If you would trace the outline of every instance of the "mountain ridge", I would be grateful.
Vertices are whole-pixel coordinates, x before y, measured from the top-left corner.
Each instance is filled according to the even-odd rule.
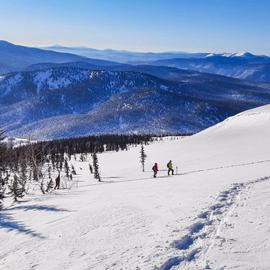
[[[115,62],[88,58],[68,53],[63,53],[47,50],[43,50],[38,48],[22,46],[23,45],[16,45],[6,41],[1,40],[0,43],[0,74],[17,71],[21,71],[27,69],[27,67],[31,65],[36,64],[43,62],[63,63],[78,61],[90,63],[101,66],[108,65],[118,65]]]
[[[111,133],[146,133],[150,134],[185,133],[191,133],[199,131],[243,110],[252,108],[270,102],[270,93],[269,89],[256,86],[240,80],[232,80],[225,77],[189,71],[179,75],[179,80],[171,81],[137,71],[118,71],[85,69],[73,67],[61,67],[35,71],[16,72],[8,75],[0,80],[0,125],[6,129],[8,135],[18,137],[36,136],[35,139],[48,139],[75,136]],[[158,74],[163,72],[158,70]]]

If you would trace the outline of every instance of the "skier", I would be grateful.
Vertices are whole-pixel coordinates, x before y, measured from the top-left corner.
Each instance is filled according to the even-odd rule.
[[[153,177],[156,178],[156,177],[158,170],[158,165],[159,164],[155,163],[152,169],[154,173]]]
[[[173,176],[174,174],[173,165],[171,160],[170,160],[167,165],[168,170],[168,174],[169,176],[171,171]]]
[[[59,189],[60,187],[60,173],[55,180],[55,185],[54,189]]]

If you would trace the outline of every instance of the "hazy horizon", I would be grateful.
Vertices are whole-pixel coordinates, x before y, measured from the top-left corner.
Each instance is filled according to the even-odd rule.
[[[141,53],[195,53],[193,54],[200,53],[207,53],[212,54],[210,53],[217,54],[224,54],[245,53],[250,53],[256,55],[263,55],[270,56],[270,54],[257,54],[251,51],[244,50],[238,51],[190,51],[176,50],[156,51],[138,51],[125,49],[105,48],[97,48],[81,45],[74,46],[70,46],[63,44],[52,44],[44,45],[36,44],[38,45],[33,44],[21,43],[17,43],[13,41],[9,40],[0,39],[0,41],[4,41],[17,45],[21,46],[37,48],[41,49],[53,47],[62,47],[74,49],[83,49],[104,50],[110,50],[122,52]]]
[[[241,0],[237,1],[229,0],[188,0],[179,1],[151,0],[147,1],[139,0],[135,1],[127,0],[108,1],[104,0],[93,0],[89,1],[81,0],[74,1],[70,0],[61,0],[57,1],[49,0],[45,1],[37,0],[14,0],[2,2],[0,12],[1,23],[0,38],[14,43],[32,47],[49,46],[55,44],[71,47],[85,46],[89,48],[123,50],[139,52],[204,52],[215,53],[248,51],[254,54],[264,54],[269,55],[270,33],[270,19],[268,13],[270,9],[270,2],[266,0]]]

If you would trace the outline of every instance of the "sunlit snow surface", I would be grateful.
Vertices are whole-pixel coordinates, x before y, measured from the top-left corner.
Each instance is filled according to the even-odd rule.
[[[147,157],[146,172],[142,173],[139,161],[139,147],[132,147],[129,151],[99,154],[101,174],[103,182],[97,183],[89,173],[88,162],[73,162],[78,173],[72,184],[67,182],[68,189],[63,189],[45,196],[29,194],[21,203],[12,205],[0,213],[0,270],[53,269],[86,269],[141,269],[145,270],[194,269],[269,269],[270,241],[269,236],[270,206],[270,156],[270,106],[264,106],[232,117],[217,125],[189,138],[174,140],[168,139],[145,146]],[[166,164],[170,158],[178,169],[178,175],[166,177]],[[158,162],[160,170],[156,179],[152,178],[151,168],[154,162]]]

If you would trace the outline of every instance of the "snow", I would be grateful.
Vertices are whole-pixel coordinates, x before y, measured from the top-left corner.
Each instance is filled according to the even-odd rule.
[[[224,219],[220,226],[216,239],[214,239],[213,250],[210,250],[207,255],[207,259],[212,262],[212,269],[264,269],[269,269],[269,261],[265,259],[270,257],[270,235],[269,237],[270,207],[269,200],[270,184],[269,177],[247,186],[241,193],[235,206]]]
[[[23,77],[21,73],[19,73],[14,76],[10,76],[2,77],[0,81],[3,81],[4,83],[4,87],[3,87],[5,90],[3,94],[3,95],[7,95],[12,89],[12,88],[18,84],[22,81]]]
[[[224,57],[248,57],[255,56],[248,52],[238,52],[236,53],[220,53],[222,54],[214,53],[210,53],[204,56],[207,57],[221,56]]]
[[[237,53],[236,53],[232,56],[237,57],[252,57],[256,56],[248,52],[239,52]]]
[[[97,183],[89,173],[88,162],[73,161],[78,174],[71,183],[67,183],[68,189],[63,189],[44,196],[30,193],[21,203],[7,206],[0,215],[0,241],[6,245],[0,245],[0,270],[53,269],[73,269],[77,270],[88,269],[170,270],[175,269],[269,269],[270,265],[268,261],[270,246],[269,235],[270,175],[269,170],[270,105],[244,112],[228,119],[221,123],[191,137],[173,140],[169,138],[146,146],[146,172],[142,173],[139,161],[140,147],[132,147],[127,151],[102,153],[98,155],[103,183]],[[178,169],[178,175],[167,177],[166,164],[170,158]],[[154,162],[159,164],[158,178],[153,179],[151,169]]]
[[[85,70],[81,70],[73,73],[71,72],[68,73],[68,76],[65,77],[61,76],[55,76],[54,72],[56,72],[52,69],[50,69],[43,71],[39,71],[35,73],[33,81],[37,86],[37,90],[38,94],[39,94],[41,90],[48,89],[52,90],[66,87],[79,81],[87,78],[89,72]]]
[[[30,144],[31,143],[36,143],[37,141],[27,139],[12,137],[6,137],[3,141],[7,146],[12,148],[13,147],[17,147]]]
[[[161,84],[160,89],[167,91],[165,90],[168,90],[168,86],[162,85]],[[184,80],[181,81],[186,82]],[[189,80],[186,81],[189,82]]]
[[[210,53],[205,56],[207,58],[208,57],[212,57],[216,55],[214,53]]]

